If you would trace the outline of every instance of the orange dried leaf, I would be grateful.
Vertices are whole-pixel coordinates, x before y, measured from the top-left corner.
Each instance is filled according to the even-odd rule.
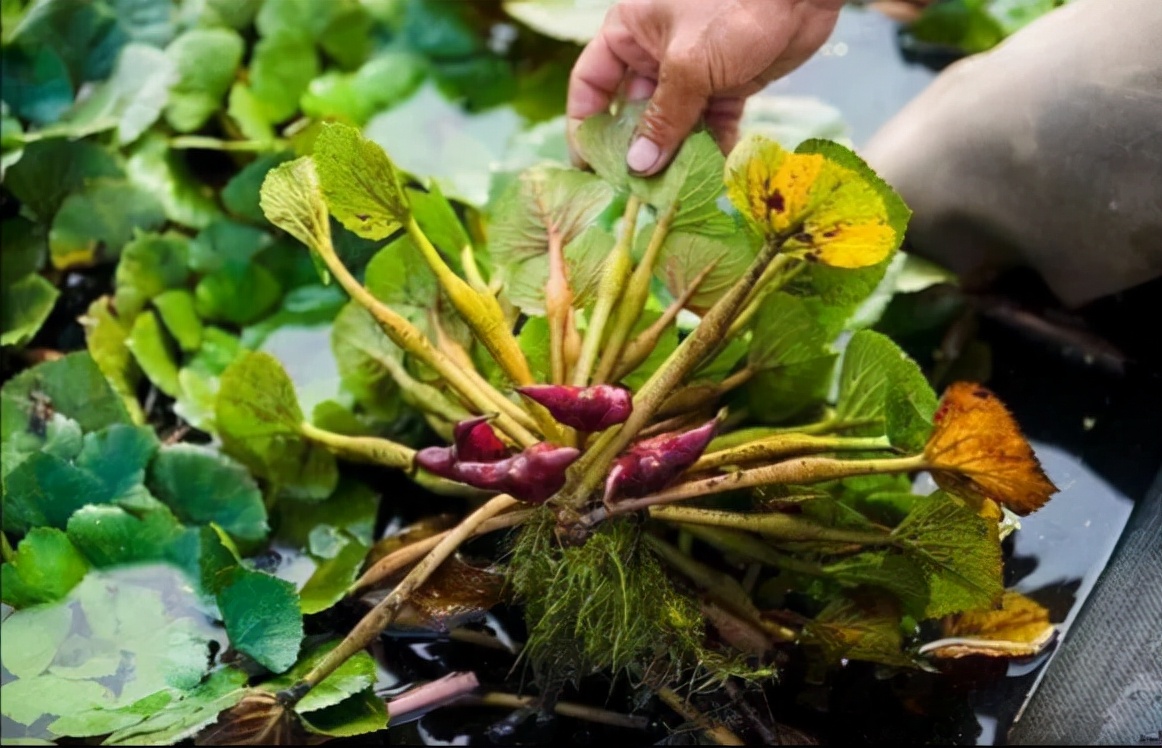
[[[934,430],[923,451],[937,484],[949,491],[978,504],[987,499],[994,500],[1021,515],[1026,515],[1042,507],[1057,489],[1044,473],[1033,451],[1009,411],[992,392],[974,383],[956,382],[948,388],[934,417]]]
[[[942,625],[944,638],[925,645],[920,651],[933,657],[948,659],[975,655],[993,657],[1016,658],[1033,656],[1041,652],[1054,638],[1057,629],[1049,620],[1049,611],[1034,601],[1014,591],[1005,591],[1001,610],[987,610],[969,611],[944,618]]]
[[[504,585],[504,576],[497,571],[473,566],[457,558],[451,558],[440,565],[424,585],[411,595],[406,606],[397,618],[396,622],[444,631],[482,615],[501,601]]]

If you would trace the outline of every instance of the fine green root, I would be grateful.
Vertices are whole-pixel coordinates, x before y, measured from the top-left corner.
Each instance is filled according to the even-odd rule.
[[[551,512],[543,511],[530,519],[516,538],[509,567],[510,579],[516,594],[525,605],[528,636],[523,652],[540,678],[553,682],[575,681],[597,671],[657,672],[659,665],[667,669],[670,678],[695,671],[703,677],[753,676],[755,672],[740,657],[707,648],[704,623],[697,600],[678,588],[670,580],[656,556],[641,539],[639,523],[623,517],[603,524],[583,546],[563,548],[557,544],[554,533],[555,519]]]

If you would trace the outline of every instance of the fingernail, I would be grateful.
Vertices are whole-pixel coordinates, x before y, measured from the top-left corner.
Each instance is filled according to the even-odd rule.
[[[652,141],[643,136],[639,136],[633,142],[627,153],[627,164],[631,171],[642,173],[648,172],[657,162],[661,154],[659,146]]]

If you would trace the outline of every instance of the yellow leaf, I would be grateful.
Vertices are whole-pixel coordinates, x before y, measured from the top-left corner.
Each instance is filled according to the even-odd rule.
[[[758,230],[768,236],[783,241],[783,252],[836,267],[857,268],[876,264],[889,255],[899,243],[900,238],[890,224],[887,209],[875,188],[858,173],[818,153],[790,153],[774,141],[758,136],[750,136],[737,146],[727,161],[726,179],[729,198]]]
[[[970,611],[947,617],[942,622],[943,639],[926,644],[919,653],[945,659],[977,655],[983,656],[1016,658],[1033,656],[1041,652],[1053,639],[1057,630],[1049,620],[1048,610],[1034,601],[1014,591],[1006,591],[1000,610],[986,610]]]
[[[316,169],[310,157],[302,157],[273,168],[265,177],[260,193],[260,205],[268,220],[317,252],[328,251],[331,245],[331,234],[327,207],[320,190]]]
[[[1026,515],[1042,507],[1057,489],[1044,473],[1031,447],[1022,435],[1013,417],[994,394],[977,384],[957,381],[947,389],[934,417],[934,430],[923,452],[938,485],[978,505],[988,498],[1007,507],[1017,514]]]

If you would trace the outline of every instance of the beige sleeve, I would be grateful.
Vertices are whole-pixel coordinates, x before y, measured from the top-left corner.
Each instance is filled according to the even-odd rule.
[[[915,213],[908,234],[914,250],[969,276],[1017,265],[1034,267],[1063,302],[1074,307],[1162,275],[1162,0],[1076,0],[1027,26],[994,49],[951,66],[879,132],[862,152],[866,160],[902,194]]]

